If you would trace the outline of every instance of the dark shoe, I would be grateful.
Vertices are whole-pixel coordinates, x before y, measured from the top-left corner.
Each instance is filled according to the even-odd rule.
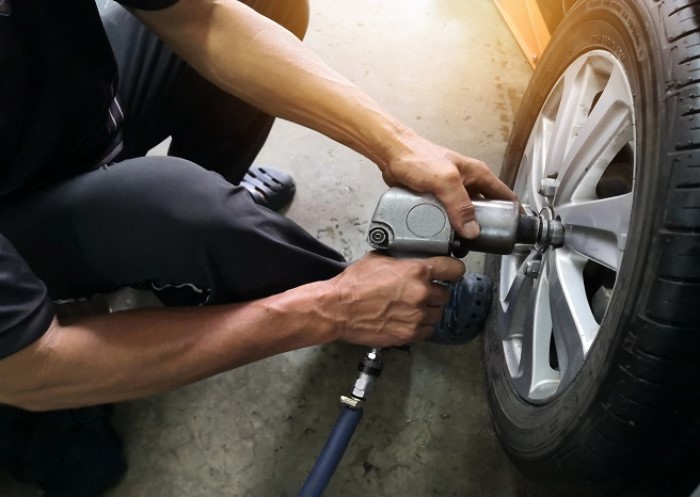
[[[294,196],[296,189],[293,178],[287,173],[278,169],[269,167],[251,166],[239,184],[246,188],[251,194],[255,202],[260,205],[274,211],[278,211],[290,204]]]
[[[490,309],[492,283],[488,276],[476,273],[467,273],[459,282],[451,286],[450,300],[444,309],[441,321],[436,324],[433,335],[427,340],[436,343],[455,345],[465,344],[475,338],[482,329]]]
[[[119,481],[126,471],[126,464],[121,440],[111,425],[112,406],[107,405],[91,407],[38,413],[14,410],[11,425],[15,441],[13,452],[5,462],[10,473],[18,480],[39,485],[45,492],[44,497],[99,497]]]

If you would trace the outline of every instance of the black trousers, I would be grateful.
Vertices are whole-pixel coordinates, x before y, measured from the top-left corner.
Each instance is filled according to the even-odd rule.
[[[346,267],[341,255],[314,239],[290,220],[256,205],[246,190],[236,186],[265,141],[274,119],[209,84],[165,47],[125,10],[113,3],[102,11],[104,25],[117,59],[120,75],[119,98],[125,114],[122,151],[113,163],[25,195],[0,201],[0,230],[45,283],[53,300],[81,298],[127,286],[152,288],[164,303],[193,305],[243,301],[276,293],[311,281],[330,278]],[[92,497],[114,484],[125,470],[120,441],[109,423],[110,408],[100,407],[42,413],[30,413],[0,405],[0,461],[18,478],[40,484],[50,496]],[[255,0],[248,3],[302,38],[309,15],[306,0]],[[173,136],[168,157],[144,157],[145,153],[167,136]]]
[[[101,14],[118,63],[120,75],[119,95],[124,111],[123,150],[114,163],[10,201],[0,202],[0,233],[7,237],[56,299],[80,298],[129,286],[153,288],[166,304],[191,303],[195,304],[244,301],[276,293],[312,281],[332,277],[344,268],[342,257],[284,217],[256,205],[244,188],[234,186],[242,177],[268,136],[273,118],[228,95],[207,82],[168,49],[123,8],[112,2]],[[258,1],[250,2],[264,14],[293,30],[300,37],[304,35],[308,10],[305,1]],[[167,136],[173,136],[168,157],[144,157],[145,153]]]

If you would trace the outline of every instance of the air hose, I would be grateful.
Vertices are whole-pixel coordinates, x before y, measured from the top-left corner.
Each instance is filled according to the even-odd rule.
[[[322,495],[335,471],[347,448],[356,428],[363,416],[363,409],[353,409],[347,406],[343,405],[339,416],[325,445],[297,497],[316,497]]]
[[[340,396],[341,412],[325,445],[297,497],[318,497],[323,494],[347,448],[357,426],[362,418],[364,403],[376,380],[380,375],[382,367],[381,349],[373,348],[363,357],[358,366],[359,374],[353,386],[352,394],[348,396]]]

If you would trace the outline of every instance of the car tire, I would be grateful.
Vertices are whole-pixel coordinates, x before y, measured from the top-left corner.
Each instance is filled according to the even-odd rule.
[[[565,226],[564,247],[521,247],[511,256],[487,256],[486,266],[495,284],[492,311],[487,324],[483,348],[489,404],[496,432],[513,462],[532,478],[584,495],[631,495],[688,496],[700,481],[700,101],[700,2],[689,0],[589,0],[577,2],[556,30],[531,79],[512,130],[501,178],[514,189],[529,210],[546,209]],[[556,185],[556,195],[544,195],[536,186],[545,180]],[[615,79],[620,95],[612,99],[606,91]],[[630,122],[622,126],[616,114],[626,109]],[[580,209],[588,201],[591,211]]]

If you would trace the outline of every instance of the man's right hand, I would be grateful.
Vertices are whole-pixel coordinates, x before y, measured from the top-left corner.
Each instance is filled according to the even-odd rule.
[[[344,272],[328,282],[333,285],[336,297],[335,304],[331,309],[335,314],[340,339],[352,343],[374,347],[396,346],[425,339],[431,335],[435,323],[440,320],[443,307],[449,299],[449,290],[433,281],[458,281],[466,269],[460,260],[448,257],[437,257],[422,259],[396,259],[373,252],[349,266]]]

